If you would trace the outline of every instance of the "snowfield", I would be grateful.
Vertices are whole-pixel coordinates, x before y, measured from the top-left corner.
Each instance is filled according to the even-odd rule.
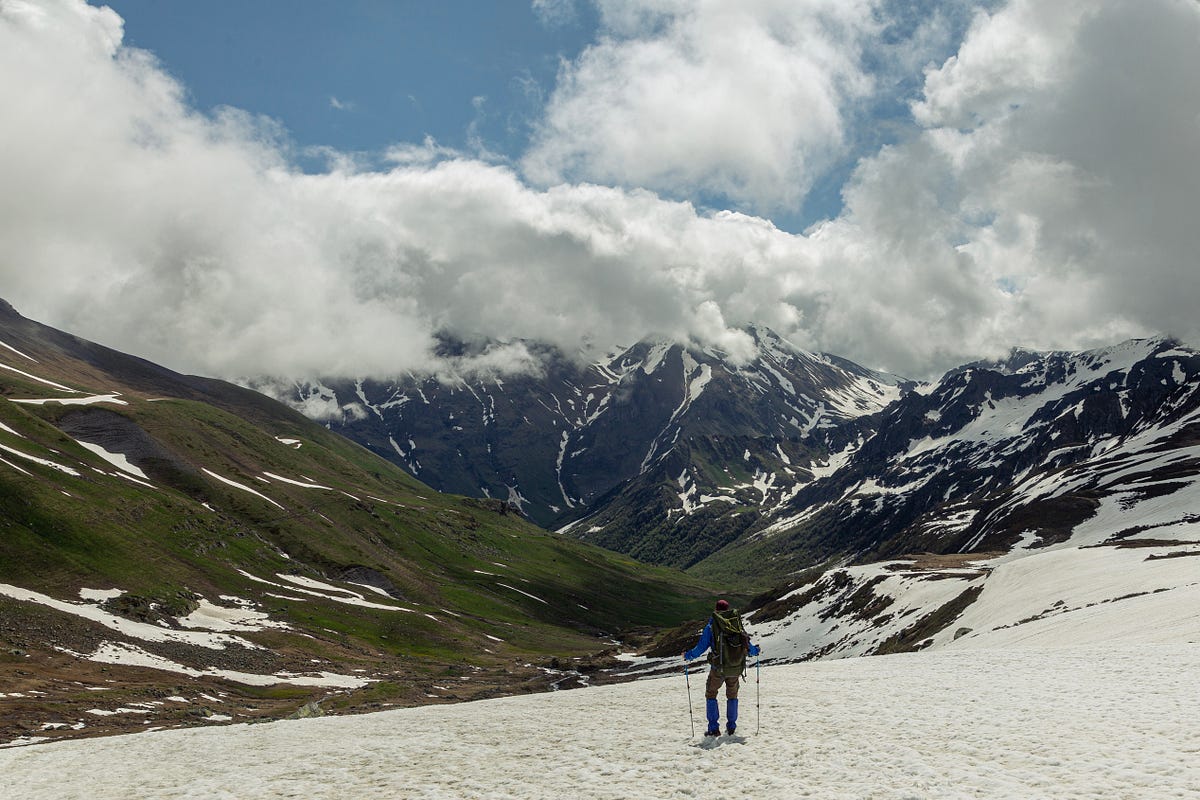
[[[341,717],[156,732],[0,750],[0,772],[6,796],[28,798],[411,798],[728,798],[1007,798],[1200,798],[1200,642],[1088,648],[940,651],[769,667],[761,671],[761,732],[757,734],[754,672],[743,690],[740,735],[709,740],[691,736],[684,674],[615,686]],[[702,730],[702,675],[691,675],[693,716]]]

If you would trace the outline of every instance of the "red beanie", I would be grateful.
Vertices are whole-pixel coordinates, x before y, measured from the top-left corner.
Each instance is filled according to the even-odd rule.
[[[729,610],[729,604],[725,599],[721,599],[716,602],[715,607],[716,610],[720,611]]]

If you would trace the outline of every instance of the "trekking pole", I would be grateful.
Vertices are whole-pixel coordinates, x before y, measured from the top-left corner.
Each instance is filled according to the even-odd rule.
[[[756,656],[756,736],[760,731],[761,714],[760,695],[760,665],[761,655]]]
[[[687,684],[687,689],[689,713],[689,720],[691,724],[691,735],[693,739],[695,736],[695,730],[690,689],[690,674],[688,670],[686,662],[684,663],[683,669],[685,676],[685,680]]]

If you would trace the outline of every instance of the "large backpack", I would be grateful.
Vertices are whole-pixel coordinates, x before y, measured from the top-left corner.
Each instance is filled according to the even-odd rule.
[[[712,651],[709,656],[709,660],[713,667],[720,670],[725,677],[738,676],[745,674],[749,644],[749,637],[745,630],[740,616],[735,609],[731,608],[725,611],[715,611],[712,617],[711,626],[713,637]]]

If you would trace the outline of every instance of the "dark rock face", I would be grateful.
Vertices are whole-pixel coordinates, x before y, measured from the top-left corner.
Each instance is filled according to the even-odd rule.
[[[129,417],[104,408],[84,407],[65,414],[57,424],[60,430],[77,440],[98,446],[110,452],[122,454],[134,466],[142,470],[153,480],[193,495],[200,479],[200,473],[196,468],[167,449]]]
[[[730,542],[758,518],[760,504],[778,502],[797,480],[808,480],[810,460],[861,435],[856,419],[879,410],[902,393],[900,381],[834,358],[801,352],[766,329],[753,329],[761,354],[752,364],[734,364],[721,352],[660,343],[641,343],[594,364],[580,364],[547,347],[536,351],[543,373],[531,376],[424,378],[301,383],[274,394],[298,407],[325,408],[327,426],[367,446],[440,491],[498,498],[515,504],[536,523],[553,528],[568,526],[578,535],[655,562],[688,565]],[[772,483],[765,480],[768,470],[781,476]],[[744,512],[730,520],[732,508]]]
[[[1200,472],[1200,460],[1180,449],[1200,432],[1200,354],[1168,339],[1134,341],[1087,353],[1018,354],[1003,364],[970,366],[950,373],[927,391],[908,393],[873,420],[877,429],[835,474],[802,488],[769,523],[786,539],[806,541],[816,558],[850,554],[863,561],[921,552],[1005,551],[1021,540],[1035,547],[1061,542],[1097,511],[1102,499],[1117,493],[1142,496],[1145,492],[1169,493],[1183,487]]]
[[[547,348],[540,351],[541,375],[295,385],[287,399],[297,405],[319,398],[336,412],[327,425],[399,464],[436,489],[509,501],[538,523],[649,561],[725,574],[782,576],[832,558],[867,560],[914,552],[944,553],[1006,549],[1020,541],[1040,547],[1066,539],[1113,491],[1170,493],[1188,482],[1200,468],[1183,450],[1200,440],[1200,354],[1168,339],[1140,340],[1085,353],[1015,351],[1002,362],[969,364],[924,387],[872,372],[841,359],[801,352],[764,329],[754,329],[761,355],[751,364],[735,364],[718,352],[643,342],[599,363],[580,365]],[[1110,477],[1143,474],[1147,484],[1140,488]]]

